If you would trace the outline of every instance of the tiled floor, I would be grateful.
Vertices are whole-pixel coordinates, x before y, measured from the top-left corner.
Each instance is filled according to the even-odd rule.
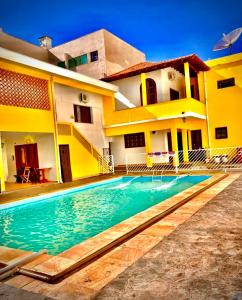
[[[195,198],[173,213],[172,220],[174,215],[181,215],[194,212],[204,206],[144,256],[129,267],[92,298],[98,300],[108,299],[119,300],[134,299],[141,300],[172,300],[176,299],[183,300],[191,299],[198,300],[237,300],[242,299],[242,196],[242,175],[233,182],[231,177],[227,178]],[[210,196],[216,196],[210,201]],[[163,220],[158,223],[163,224]],[[225,188],[231,182],[233,183]]]
[[[229,176],[203,192],[176,210],[172,213],[132,238],[106,254],[84,268],[71,275],[60,282],[55,284],[49,284],[20,275],[14,277],[6,282],[6,284],[14,286],[33,292],[39,293],[57,299],[88,299],[96,294],[99,290],[105,286],[128,267],[159,243],[168,235],[176,229],[179,225],[183,223],[220,192],[239,177],[239,173]]]
[[[50,182],[42,184],[32,184],[27,183],[19,184],[13,183],[7,184],[7,191],[2,193],[0,193],[0,205],[15,201],[29,197],[37,196],[44,193],[47,193],[56,191],[70,188],[79,186],[90,183],[97,182],[101,180],[104,180],[109,179],[113,177],[122,176],[122,174],[120,175],[106,174],[108,175],[102,175],[86,178],[81,179],[71,182],[61,184],[57,183]]]

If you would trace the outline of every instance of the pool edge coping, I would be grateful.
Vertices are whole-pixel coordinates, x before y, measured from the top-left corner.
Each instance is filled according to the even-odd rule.
[[[81,242],[41,263],[32,268],[21,268],[21,274],[33,277],[50,283],[59,280],[74,270],[83,266],[106,253],[115,247],[120,245],[148,227],[157,222],[183,205],[196,196],[228,176],[228,174],[215,174],[209,178],[155,205],[117,224],[93,237]]]

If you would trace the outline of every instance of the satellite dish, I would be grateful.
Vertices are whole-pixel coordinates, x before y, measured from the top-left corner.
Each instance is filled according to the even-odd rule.
[[[230,50],[230,55],[231,53],[231,49],[233,44],[237,41],[240,36],[242,32],[242,27],[241,27],[234,30],[227,34],[223,34],[223,38],[214,46],[213,51],[223,50],[224,49],[229,48]]]

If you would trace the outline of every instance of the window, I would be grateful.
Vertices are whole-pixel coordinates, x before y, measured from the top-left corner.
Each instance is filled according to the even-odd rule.
[[[217,81],[217,88],[220,89],[229,87],[234,86],[235,86],[235,78],[228,78],[230,79],[221,80]]]
[[[142,132],[139,133],[129,134],[124,135],[125,148],[131,148],[140,147],[144,147],[145,145],[145,140],[144,133]]]
[[[57,62],[59,63],[57,64],[59,67],[66,68],[65,62],[63,61],[59,61],[61,62]]]
[[[179,92],[178,91],[171,88],[170,89],[170,100],[175,100],[179,99]]]
[[[228,138],[228,136],[227,127],[218,127],[220,128],[215,128],[215,133],[216,139],[224,139]]]
[[[73,68],[76,67],[76,59],[74,58],[72,58],[68,60],[68,66],[69,68]]]
[[[90,61],[93,62],[97,61],[98,59],[98,51],[97,50],[90,53]]]
[[[84,54],[75,58],[76,62],[76,66],[86,64],[88,63],[87,54]]]
[[[82,123],[92,123],[92,114],[91,107],[78,105],[74,105],[74,118],[75,122]]]

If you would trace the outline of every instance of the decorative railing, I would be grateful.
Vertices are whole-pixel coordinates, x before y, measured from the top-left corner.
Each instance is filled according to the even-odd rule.
[[[99,173],[101,174],[105,174],[114,173],[114,162],[113,155],[108,155],[100,157],[99,157],[98,161],[99,165]]]
[[[169,152],[140,153],[134,153],[126,155],[126,169],[127,173],[140,172],[180,172],[203,171],[219,171],[238,170],[242,170],[242,146],[237,147],[217,148],[212,148],[204,149]]]

